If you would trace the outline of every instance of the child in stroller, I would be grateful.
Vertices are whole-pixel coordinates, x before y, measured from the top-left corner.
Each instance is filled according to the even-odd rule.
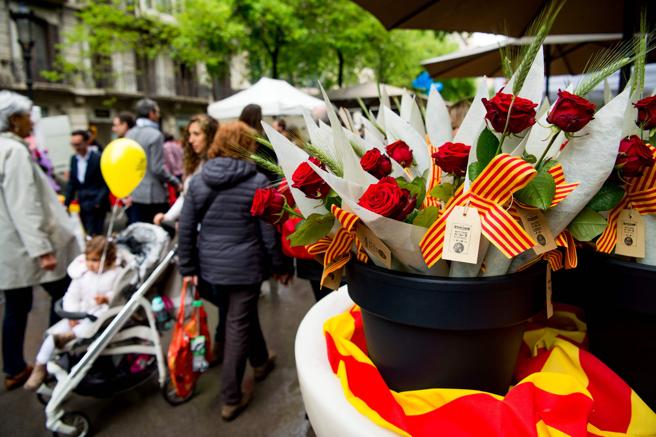
[[[71,283],[63,299],[63,309],[68,312],[85,313],[97,317],[109,309],[109,303],[113,300],[116,284],[119,277],[120,270],[116,265],[117,252],[115,244],[102,236],[96,236],[87,242],[84,254],[76,258],[68,268],[68,272],[72,279]],[[88,336],[93,323],[90,319],[86,318],[81,320],[73,320],[63,319],[48,330],[48,334],[37,355],[34,369],[24,388],[32,391],[37,389],[47,376],[46,365],[51,358],[56,348],[60,349],[67,343],[76,338]],[[105,250],[104,266],[101,270],[101,259]]]

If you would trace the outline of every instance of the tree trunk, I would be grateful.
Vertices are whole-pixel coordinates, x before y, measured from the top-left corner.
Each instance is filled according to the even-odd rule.
[[[271,54],[271,62],[272,64],[271,69],[272,77],[273,79],[277,79],[279,78],[278,65],[278,61],[280,50],[281,49],[277,46],[273,51]]]
[[[338,86],[341,88],[343,85],[344,71],[344,56],[341,50],[337,49],[338,63]]]

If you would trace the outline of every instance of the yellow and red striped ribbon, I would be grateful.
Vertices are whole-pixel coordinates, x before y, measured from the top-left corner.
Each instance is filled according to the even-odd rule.
[[[423,257],[428,267],[433,266],[442,256],[446,226],[446,220],[454,207],[468,205],[476,208],[481,217],[482,234],[508,258],[515,256],[532,247],[536,244],[525,231],[502,206],[509,201],[513,193],[523,188],[534,178],[537,173],[533,166],[518,157],[514,157],[508,154],[501,154],[496,156],[471,185],[470,190],[457,196],[440,217],[429,229],[421,241],[420,246]]]
[[[433,189],[433,188],[441,183],[441,168],[437,165],[432,157],[433,153],[437,152],[437,147],[433,146],[430,140],[428,135],[426,135],[426,141],[429,153],[431,157],[431,170],[430,179],[427,187],[426,194],[422,205],[424,209],[429,206],[434,206],[439,208],[441,204],[440,200],[430,195],[430,193]]]
[[[315,243],[307,246],[308,253],[312,255],[317,255],[324,254],[324,258],[323,262],[324,268],[321,281],[322,287],[326,278],[332,273],[344,267],[351,259],[351,247],[355,241],[357,252],[357,259],[362,262],[368,262],[368,257],[359,240],[356,238],[355,229],[361,220],[354,214],[343,210],[335,205],[332,205],[331,212],[339,222],[341,226],[333,238],[327,237],[323,237]]]
[[[615,247],[617,239],[617,221],[622,210],[626,208],[632,208],[638,211],[641,215],[652,214],[656,214],[656,165],[654,165],[641,176],[637,178],[629,178],[627,190],[621,202],[610,212],[606,228],[598,240],[596,244],[597,251],[604,253],[611,253]],[[652,148],[656,158],[656,149]]]
[[[554,197],[550,206],[552,208],[559,204],[563,200],[572,192],[575,190],[580,183],[578,182],[570,183],[566,183],[563,169],[562,165],[559,163],[549,169],[547,173],[551,174],[554,179],[556,186],[555,193]]]
[[[575,242],[573,237],[569,231],[565,230],[556,237],[556,245],[565,249],[565,253],[564,257],[559,249],[555,249],[545,253],[542,255],[542,259],[546,260],[550,265],[552,270],[555,271],[559,270],[563,268],[568,269],[572,269],[577,267],[578,261],[577,252]]]

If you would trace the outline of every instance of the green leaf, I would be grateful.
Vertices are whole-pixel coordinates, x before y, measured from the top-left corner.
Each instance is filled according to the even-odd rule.
[[[478,162],[474,162],[469,165],[468,170],[468,174],[470,181],[474,181],[482,171],[482,169]]]
[[[522,156],[522,159],[528,163],[533,164],[535,164],[537,161],[537,157],[534,155],[524,152]]]
[[[568,226],[568,228],[572,235],[579,241],[590,241],[601,234],[607,226],[607,220],[597,212],[588,207],[585,207]]]
[[[412,224],[423,227],[428,228],[437,220],[439,213],[438,207],[433,206],[429,206],[419,212],[413,220]]]
[[[444,202],[448,202],[449,199],[454,196],[455,191],[455,187],[450,183],[443,183],[436,186],[432,189],[430,193],[432,197],[436,198]]]
[[[408,190],[412,195],[416,197],[416,204],[420,205],[423,203],[426,192],[426,181],[421,177],[417,177],[410,182],[409,182],[402,177],[396,179],[399,186],[400,187]]]
[[[624,189],[612,182],[607,181],[589,202],[587,206],[593,210],[598,212],[601,211],[608,211],[614,208],[622,199],[625,193]]]
[[[341,207],[341,198],[337,195],[333,193],[335,192],[331,190],[331,192],[335,195],[328,195],[326,198],[325,203],[325,207],[328,211],[332,211],[331,210],[332,205],[336,205],[337,207]]]
[[[545,169],[541,169],[538,173],[525,188],[515,193],[515,197],[521,202],[530,206],[536,207],[542,210],[547,210],[550,206],[555,194],[555,182],[552,176]]]
[[[407,223],[413,223],[414,220],[417,215],[418,215],[419,211],[418,209],[414,209],[405,219],[404,222]]]
[[[499,140],[492,131],[485,127],[478,139],[476,152],[477,160],[479,163],[479,167],[485,168],[494,157],[496,153],[499,144]]]
[[[298,223],[294,233],[288,236],[291,246],[303,246],[314,243],[329,233],[333,226],[335,218],[332,214],[328,213],[323,215],[317,214],[311,214],[310,216]]]

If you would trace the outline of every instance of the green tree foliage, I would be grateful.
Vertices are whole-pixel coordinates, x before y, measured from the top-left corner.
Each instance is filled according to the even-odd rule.
[[[140,56],[152,58],[161,53],[167,53],[178,61],[192,65],[198,62],[204,63],[210,76],[218,80],[227,73],[230,57],[235,54],[246,53],[252,79],[264,76],[284,78],[295,84],[314,86],[319,80],[327,87],[357,83],[363,72],[368,72],[377,81],[410,88],[412,80],[422,71],[421,60],[457,50],[457,44],[446,33],[430,31],[396,30],[389,32],[370,14],[349,0],[186,0],[182,9],[175,16],[175,20],[163,20],[158,16],[135,9],[134,3],[121,0],[88,0],[78,14],[80,22],[67,37],[61,53],[66,53],[66,46],[76,45],[83,48],[83,56],[93,60],[94,74],[104,74],[111,70],[107,64],[112,53],[133,50]],[[475,94],[472,80],[444,81],[443,94],[447,100],[455,101]],[[61,57],[53,80],[82,70],[84,63]]]

